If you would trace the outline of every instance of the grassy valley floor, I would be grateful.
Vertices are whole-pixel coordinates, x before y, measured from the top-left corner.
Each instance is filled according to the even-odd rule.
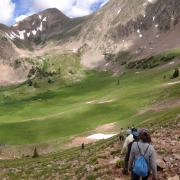
[[[172,80],[170,78],[176,66],[172,64],[163,68],[156,68],[144,71],[138,71],[130,70],[123,74],[115,78],[112,74],[105,72],[88,71],[84,73],[84,79],[73,84],[65,85],[60,86],[58,80],[52,84],[41,81],[41,86],[37,88],[24,84],[17,86],[0,89],[0,142],[7,147],[15,146],[20,148],[26,145],[37,145],[41,144],[40,149],[46,149],[51,143],[54,147],[46,152],[57,150],[65,148],[64,144],[69,142],[69,140],[75,136],[84,134],[88,135],[99,126],[104,124],[116,122],[116,131],[120,128],[143,123],[150,124],[156,122],[166,121],[170,118],[177,118],[179,111],[180,98],[179,96],[180,78]],[[175,106],[171,105],[176,101]],[[26,148],[25,152],[28,152]]]

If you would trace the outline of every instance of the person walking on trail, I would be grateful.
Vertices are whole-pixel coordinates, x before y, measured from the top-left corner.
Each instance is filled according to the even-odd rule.
[[[128,147],[129,143],[130,143],[134,140],[132,132],[133,133],[135,131],[137,131],[137,129],[135,128],[132,129],[128,127],[127,134],[127,136],[125,140],[122,148],[121,153],[122,154],[126,152],[127,152]]]
[[[142,180],[148,180],[149,177],[152,170],[152,174],[153,180],[157,180],[157,170],[156,157],[156,153],[154,148],[151,144],[151,139],[149,131],[146,129],[141,129],[140,132],[139,136],[139,140],[138,142],[134,142],[131,148],[131,150],[129,160],[129,167],[128,167],[131,172],[131,180],[140,180],[140,177],[142,177]]]
[[[122,172],[124,175],[128,175],[128,165],[131,149],[131,148],[133,144],[133,143],[138,141],[139,131],[138,129],[137,131],[133,131],[132,133],[134,140],[130,143],[129,143],[127,152],[126,153],[124,161],[124,168]]]
[[[119,134],[119,141],[122,142],[124,141],[125,137],[125,132],[122,127]]]
[[[127,150],[129,143],[131,143],[134,139],[132,133],[133,131],[129,128],[128,127],[127,133],[128,135],[125,140],[121,151],[121,154],[124,154]]]

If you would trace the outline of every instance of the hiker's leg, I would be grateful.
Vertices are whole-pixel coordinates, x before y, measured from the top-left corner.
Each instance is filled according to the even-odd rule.
[[[124,175],[128,174],[128,163],[129,159],[127,155],[127,153],[124,160],[124,165],[123,174],[126,174]]]
[[[132,171],[131,176],[131,180],[140,180],[140,177],[134,173]]]
[[[142,180],[148,180],[149,176],[149,174],[147,177],[143,177]]]

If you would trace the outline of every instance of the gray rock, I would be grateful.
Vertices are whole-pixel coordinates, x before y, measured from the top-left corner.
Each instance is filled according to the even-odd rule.
[[[177,174],[176,176],[168,178],[168,180],[180,180],[180,178]]]

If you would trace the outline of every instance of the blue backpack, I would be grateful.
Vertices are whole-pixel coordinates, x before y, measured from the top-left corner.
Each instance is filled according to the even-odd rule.
[[[144,177],[148,176],[148,170],[149,172],[148,163],[146,159],[145,160],[145,155],[149,147],[149,145],[147,148],[144,154],[142,154],[139,146],[137,142],[137,145],[139,149],[140,154],[136,159],[134,163],[133,170],[134,173],[139,176]]]

